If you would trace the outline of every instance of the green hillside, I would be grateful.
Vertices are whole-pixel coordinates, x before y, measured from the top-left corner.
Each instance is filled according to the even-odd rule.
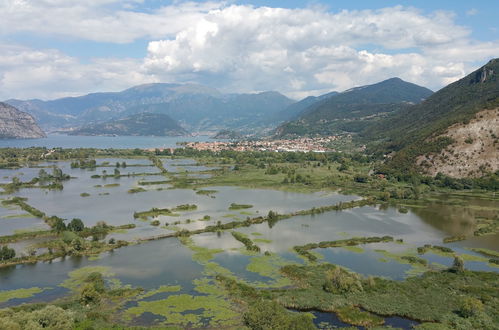
[[[392,78],[376,84],[354,88],[319,101],[311,105],[302,112],[297,120],[288,122],[280,126],[277,131],[278,136],[317,134],[326,135],[344,132],[358,132],[363,130],[374,121],[384,117],[391,113],[407,108],[411,105],[420,102],[432,94],[431,90],[402,80],[398,78]]]
[[[382,151],[399,151],[388,164],[390,168],[394,168],[405,172],[414,170],[414,159],[419,155],[436,152],[452,142],[449,138],[436,138],[450,126],[457,123],[468,123],[480,110],[494,108],[499,106],[499,59],[494,59],[484,66],[458,81],[451,84],[437,92],[420,104],[408,108],[387,119],[380,121],[365,129],[361,135],[364,141],[380,140],[384,141],[373,150]]]

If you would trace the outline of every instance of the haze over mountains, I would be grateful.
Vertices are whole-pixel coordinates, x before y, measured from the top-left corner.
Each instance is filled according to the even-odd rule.
[[[82,126],[125,118],[135,114],[145,112],[166,114],[178,122],[190,132],[203,131],[215,131],[226,128],[251,129],[257,123],[268,122],[273,115],[291,105],[294,101],[277,92],[266,92],[255,94],[222,94],[217,90],[206,86],[157,83],[137,86],[120,92],[108,93],[95,93],[77,97],[70,97],[50,101],[34,100],[9,100],[5,102],[33,115],[39,122],[42,127],[49,130]]]

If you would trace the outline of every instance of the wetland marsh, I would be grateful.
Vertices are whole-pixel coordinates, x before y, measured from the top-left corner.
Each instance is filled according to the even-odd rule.
[[[421,185],[419,198],[382,198],[382,191],[412,189],[399,183],[375,179],[363,185],[355,181],[354,176],[369,169],[359,162],[348,172],[338,171],[339,163],[333,161],[305,161],[274,164],[238,164],[227,157],[136,155],[95,157],[95,166],[84,168],[72,166],[73,159],[29,162],[20,167],[0,169],[3,189],[0,211],[0,243],[16,250],[16,259],[0,261],[0,308],[15,308],[1,311],[0,318],[24,311],[25,304],[38,303],[60,306],[75,313],[75,326],[86,322],[97,327],[112,324],[127,326],[220,327],[252,326],[248,313],[263,313],[253,305],[277,302],[274,315],[285,315],[284,319],[299,319],[305,327],[359,326],[430,327],[431,323],[451,328],[457,321],[494,324],[498,316],[490,311],[490,304],[497,301],[499,239],[497,231],[499,219],[499,197],[494,192],[441,190]],[[419,278],[457,276],[446,271],[454,265],[456,255],[463,259],[468,278],[483,278],[488,287],[481,300],[487,315],[477,314],[462,320],[450,310],[459,304],[453,301],[442,311],[445,317],[436,318],[423,312],[380,307],[371,301],[384,291],[417,284]],[[359,282],[363,293],[341,294],[323,289],[323,279],[329,278],[333,265],[341,267],[353,280]],[[40,183],[22,184],[38,177],[41,169],[51,172],[55,166],[71,178],[62,182],[63,189],[45,189]],[[100,273],[105,289],[97,290],[99,299],[89,294],[89,275]],[[40,217],[10,201],[16,197],[45,216]],[[388,241],[353,243],[359,238],[390,236]],[[69,306],[82,296],[94,298],[80,309]],[[81,219],[85,228],[78,231],[68,225],[74,219]],[[307,251],[313,258],[297,252],[298,247],[315,244]],[[335,247],[324,243],[351,240],[350,244]],[[64,229],[56,229],[53,217],[63,219]],[[281,172],[269,175],[269,166],[281,166]],[[446,238],[459,236],[460,240],[444,243]],[[104,303],[110,306],[98,312],[94,309]],[[315,295],[318,300],[312,304],[308,295]]]

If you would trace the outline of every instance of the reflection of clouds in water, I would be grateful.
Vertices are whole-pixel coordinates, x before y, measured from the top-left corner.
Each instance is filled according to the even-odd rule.
[[[206,233],[198,235],[192,236],[195,245],[205,248],[214,249],[223,249],[227,251],[225,252],[231,253],[230,249],[244,247],[244,245],[233,238],[230,232],[221,232],[219,237],[217,233]],[[239,228],[235,230],[239,230]]]
[[[143,279],[157,276],[164,272],[164,268],[157,266],[155,268],[154,264],[149,264],[147,268],[135,269],[137,268],[119,267],[112,267],[112,272],[118,276],[124,276],[133,278],[138,279]]]

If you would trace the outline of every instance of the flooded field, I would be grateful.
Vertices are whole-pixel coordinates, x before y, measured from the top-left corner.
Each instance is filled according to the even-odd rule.
[[[361,200],[358,196],[330,192],[305,193],[231,186],[207,186],[200,188],[173,188],[171,182],[180,176],[195,179],[207,179],[220,167],[200,165],[193,159],[163,159],[163,166],[169,174],[165,174],[147,159],[98,158],[97,168],[73,168],[70,162],[49,162],[15,170],[1,169],[0,176],[5,184],[16,177],[25,182],[37,177],[41,169],[49,170],[54,164],[71,177],[61,190],[26,188],[2,196],[3,201],[15,196],[26,198],[26,203],[50,216],[54,215],[68,220],[79,218],[87,228],[103,222],[112,226],[133,224],[134,228],[113,230],[100,240],[128,241],[128,246],[90,256],[72,256],[0,268],[0,308],[31,302],[49,302],[69,294],[76,289],[85,275],[95,271],[103,273],[107,285],[117,288],[139,287],[144,289],[143,293],[128,301],[121,309],[121,318],[129,324],[140,325],[171,324],[182,326],[232,326],[237,318],[230,302],[215,286],[214,275],[223,274],[259,288],[280,288],[291,284],[278,269],[288,264],[303,265],[310,263],[293,247],[326,241],[338,241],[357,237],[390,236],[392,241],[336,247],[315,248],[310,251],[320,263],[332,263],[365,276],[377,276],[397,280],[418,275],[428,270],[446,269],[452,265],[454,253],[461,255],[467,269],[499,272],[499,267],[478,249],[499,251],[499,237],[494,234],[443,244],[445,237],[473,234],[479,219],[496,217],[499,211],[498,201],[476,198],[457,199],[442,195],[431,203],[406,205],[404,209],[387,205],[368,205],[337,211],[329,211],[316,214],[298,215],[298,211]],[[50,228],[45,222],[14,205],[4,204],[0,208],[0,237],[29,232],[46,231]],[[15,241],[8,244],[20,255],[45,253],[42,243],[53,238],[45,236]],[[290,216],[275,222],[266,221],[240,226],[231,230],[203,231],[207,228],[240,222],[264,216],[270,212]],[[344,324],[322,312],[315,312],[316,325],[329,322],[337,327]],[[180,231],[200,231],[196,234],[152,240],[149,239],[176,233]],[[418,248],[425,246],[447,246],[453,253],[431,248],[421,254]],[[404,326],[412,322],[392,318],[385,323]],[[246,249],[240,237],[247,238],[258,250]],[[413,263],[411,256],[425,261]]]

